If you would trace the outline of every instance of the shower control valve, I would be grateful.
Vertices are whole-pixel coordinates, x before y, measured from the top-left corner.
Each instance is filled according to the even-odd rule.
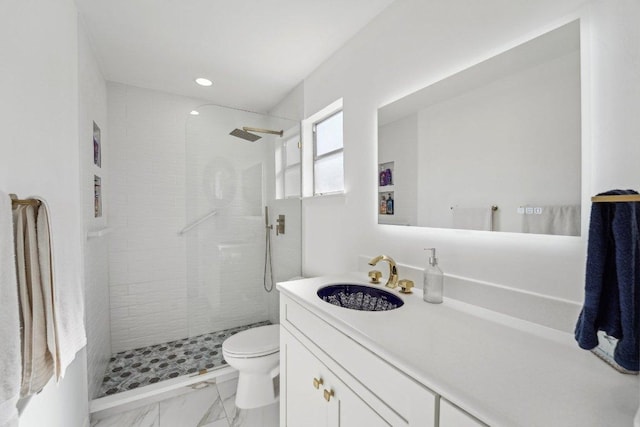
[[[278,217],[276,221],[276,235],[285,234],[285,215],[280,214],[282,215],[278,215]]]

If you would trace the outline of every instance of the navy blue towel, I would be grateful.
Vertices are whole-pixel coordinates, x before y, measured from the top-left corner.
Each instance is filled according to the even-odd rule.
[[[580,347],[586,349],[592,349],[598,345],[597,331],[602,330],[608,335],[618,339],[613,359],[626,370],[640,371],[640,202],[617,202],[615,203],[592,203],[588,245],[585,291],[585,301],[576,326],[575,337]],[[639,194],[632,190],[613,190],[599,195]]]

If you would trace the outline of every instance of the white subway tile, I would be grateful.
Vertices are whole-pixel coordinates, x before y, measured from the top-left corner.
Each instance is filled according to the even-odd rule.
[[[111,283],[118,284],[124,284],[129,282],[128,264],[124,263],[117,263],[113,261],[110,261],[109,266],[109,279]]]

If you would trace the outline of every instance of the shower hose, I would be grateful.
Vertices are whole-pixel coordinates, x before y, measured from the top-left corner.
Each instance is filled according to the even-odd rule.
[[[264,267],[263,282],[263,286],[266,292],[271,292],[273,289],[274,278],[273,277],[272,259],[271,252],[271,240],[270,231],[272,227],[266,224],[265,229],[265,256]],[[269,272],[270,284],[268,284],[267,277],[267,269]]]

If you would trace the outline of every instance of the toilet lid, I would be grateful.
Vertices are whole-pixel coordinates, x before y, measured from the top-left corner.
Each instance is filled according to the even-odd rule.
[[[238,333],[227,339],[223,343],[223,351],[229,354],[249,356],[257,356],[270,354],[279,351],[279,325],[268,325],[249,329]]]

